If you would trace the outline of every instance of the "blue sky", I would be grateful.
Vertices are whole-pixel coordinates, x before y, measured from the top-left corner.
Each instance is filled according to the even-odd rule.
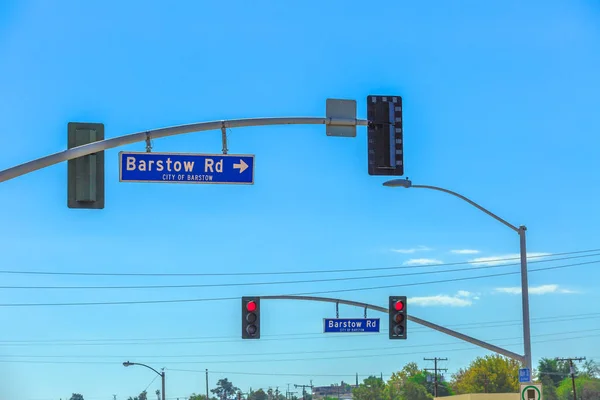
[[[592,0],[515,2],[407,2],[307,1],[298,6],[276,1],[241,2],[72,1],[9,1],[0,10],[0,170],[65,149],[68,121],[104,122],[107,138],[167,126],[222,119],[273,116],[324,116],[326,97],[357,99],[359,117],[365,119],[368,94],[395,94],[403,96],[406,175],[416,183],[442,186],[470,197],[516,225],[527,224],[529,253],[545,254],[600,249],[599,179],[597,94],[600,89],[600,7]],[[382,188],[385,177],[368,176],[365,127],[353,139],[327,137],[323,126],[282,126],[235,129],[229,133],[229,153],[256,154],[254,186],[131,184],[118,181],[118,151],[145,151],[143,142],[106,152],[106,209],[74,210],[66,208],[66,162],[0,184],[2,270],[159,273],[238,273],[398,267],[514,256],[518,250],[518,235],[458,199],[434,191]],[[459,266],[327,274],[201,277],[44,276],[1,274],[1,286],[115,286],[250,283],[365,277],[357,280],[199,288],[60,290],[3,289],[0,293],[0,373],[3,377],[0,397],[21,400],[68,398],[72,392],[82,393],[86,400],[121,398],[161,387],[148,369],[121,367],[125,359],[167,369],[167,398],[204,392],[204,369],[210,369],[210,386],[226,376],[243,390],[312,383],[322,385],[382,373],[385,378],[411,360],[430,368],[424,357],[448,357],[443,365],[452,373],[486,352],[410,323],[408,341],[389,341],[386,335],[323,335],[322,318],[336,316],[333,304],[265,300],[262,309],[262,340],[241,341],[238,300],[163,304],[13,307],[15,303],[57,303],[192,299],[353,290],[329,295],[386,306],[388,295],[408,295],[411,314],[522,353],[518,275],[432,284],[427,282],[519,270],[514,266],[468,271],[490,262]],[[598,342],[600,316],[597,263],[530,273],[533,358],[577,355],[600,358]],[[214,130],[153,141],[154,151],[220,153],[220,132]],[[531,264],[531,269],[600,260],[593,251],[582,258]],[[340,307],[341,317],[361,317],[362,309]],[[424,271],[423,276],[372,277]],[[404,287],[362,290],[369,287],[415,284]],[[432,273],[462,267],[462,273]]]

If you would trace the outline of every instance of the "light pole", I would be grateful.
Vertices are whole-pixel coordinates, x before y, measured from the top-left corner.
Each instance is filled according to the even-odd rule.
[[[127,362],[123,362],[123,367],[127,367],[135,365],[143,366],[153,371],[161,377],[162,383],[161,381],[162,386],[161,395],[162,400],[165,400],[165,374],[164,370],[160,372],[153,368],[145,364],[126,361]]]
[[[465,201],[516,232],[519,236],[520,240],[520,254],[521,276],[522,309],[523,323],[524,351],[525,367],[528,368],[531,375],[532,369],[531,340],[530,335],[529,295],[528,294],[528,276],[526,246],[526,232],[527,228],[523,225],[516,227],[473,201],[464,196],[450,190],[434,186],[424,185],[413,185],[411,181],[408,179],[396,179],[387,181],[383,183],[384,186],[389,187],[418,188],[429,189],[443,192],[459,198]]]

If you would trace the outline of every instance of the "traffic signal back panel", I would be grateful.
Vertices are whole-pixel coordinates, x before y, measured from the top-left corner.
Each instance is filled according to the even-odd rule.
[[[404,175],[402,98],[399,96],[389,96],[369,95],[367,99],[368,139],[368,174],[373,175],[398,176]]]

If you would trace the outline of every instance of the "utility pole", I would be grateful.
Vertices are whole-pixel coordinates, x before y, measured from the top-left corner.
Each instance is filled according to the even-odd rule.
[[[206,400],[209,400],[209,392],[208,375],[208,369],[206,369],[205,372],[206,390]]]
[[[297,388],[301,387],[302,388],[302,392],[303,400],[306,400],[306,388],[311,388],[311,391],[313,387],[312,383],[312,379],[310,382],[310,385],[300,385],[294,384],[294,387]]]
[[[436,357],[432,358],[424,358],[425,361],[434,361],[434,370],[433,368],[434,374],[434,397],[439,397],[437,396],[438,392],[438,371],[447,371],[447,369],[438,368],[438,361],[446,361],[449,359],[445,358],[441,358]],[[426,367],[425,371],[430,371],[433,369],[427,369]]]
[[[577,357],[573,358],[556,358],[556,361],[566,361],[569,363],[570,369],[570,373],[572,381],[573,399],[576,400],[577,398],[576,393],[575,372],[574,361],[580,362],[586,360],[586,358],[584,357]]]
[[[291,392],[290,390],[290,383],[287,383],[286,399],[292,400],[292,395],[298,392],[293,391],[295,392]]]

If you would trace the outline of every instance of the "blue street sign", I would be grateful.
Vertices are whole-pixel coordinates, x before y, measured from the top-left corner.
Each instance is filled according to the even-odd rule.
[[[146,152],[119,152],[119,178],[120,182],[179,183],[218,184],[254,184],[254,155],[164,153]]]
[[[530,370],[527,368],[522,368],[524,369],[519,369],[519,382],[521,383],[526,382],[530,382],[531,380]]]
[[[324,318],[324,333],[361,333],[365,332],[374,333],[380,332],[380,318]]]

